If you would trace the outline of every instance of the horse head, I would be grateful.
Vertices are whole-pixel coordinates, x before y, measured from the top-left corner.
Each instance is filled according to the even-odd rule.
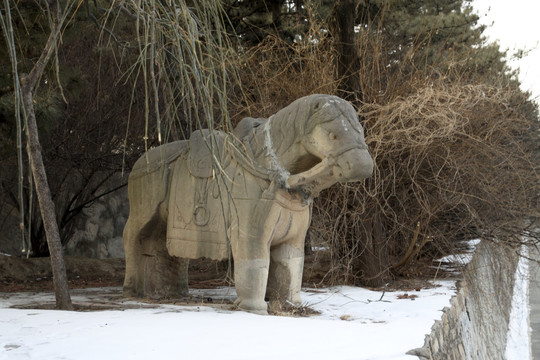
[[[292,189],[300,187],[313,195],[337,182],[349,182],[361,180],[372,175],[373,167],[373,162],[364,138],[364,132],[355,110],[349,102],[335,96],[317,94],[301,98],[274,115],[277,118],[283,117],[294,118],[295,134],[298,146],[291,146],[289,150],[289,156],[296,157],[296,162],[288,161],[291,175],[287,179],[287,186]]]

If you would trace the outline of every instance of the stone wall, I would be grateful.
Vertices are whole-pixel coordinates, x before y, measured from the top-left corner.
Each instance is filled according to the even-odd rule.
[[[95,258],[124,258],[124,253],[122,237],[123,229],[129,214],[129,205],[127,195],[127,188],[124,187],[98,199],[82,210],[73,220],[72,234],[64,247],[65,255]],[[0,252],[12,255],[21,255],[21,235],[19,229],[18,209],[5,203],[0,203]],[[97,193],[107,191],[106,186]]]
[[[0,203],[0,253],[12,255],[21,255],[22,244],[21,235],[19,228],[19,210],[16,208],[6,203]]]
[[[447,360],[466,360],[504,359],[513,291],[515,270],[518,262],[518,257],[515,252],[501,245],[483,241],[478,246],[472,261],[468,264],[456,295],[451,300],[451,306],[443,310],[442,318],[433,325],[431,334],[427,335],[423,348],[413,350],[408,354],[417,355],[420,359]]]
[[[95,201],[88,207],[83,209],[75,221],[74,230],[73,234],[64,248],[66,255],[79,256],[94,258],[124,258],[124,251],[122,237],[123,230],[129,214],[129,207],[126,186]]]

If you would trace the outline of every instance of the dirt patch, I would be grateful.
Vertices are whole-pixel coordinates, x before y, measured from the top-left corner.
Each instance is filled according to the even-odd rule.
[[[0,292],[39,291],[53,291],[53,286],[50,258],[28,258],[0,255]],[[122,286],[125,272],[125,259],[100,259],[66,256],[65,260],[67,276],[70,289]],[[190,261],[189,279],[191,288],[211,288],[228,285],[227,276],[227,270],[228,266],[226,261],[222,262],[200,259]]]
[[[0,253],[0,292],[41,291],[52,291],[53,287],[51,266],[49,258],[24,258],[2,255]],[[68,280],[70,289],[92,288],[99,287],[117,287],[123,284],[125,269],[125,263],[123,259],[97,259],[67,256],[65,260]],[[189,278],[191,289],[204,289],[232,285],[228,261],[216,261],[201,259],[190,261]],[[440,271],[436,273],[432,263],[427,262],[418,266],[413,273],[395,279],[386,284],[384,288],[373,288],[373,290],[393,290],[412,291],[430,286],[430,280],[451,277],[451,274]],[[305,287],[316,288],[326,287],[334,284],[327,283],[325,276],[328,272],[329,260],[320,255],[306,255],[303,283]]]
[[[35,291],[53,290],[52,274],[50,258],[29,258],[29,259],[12,256],[0,255],[0,292]],[[70,288],[102,287],[111,286],[121,286],[123,280],[125,268],[125,264],[123,259],[96,259],[73,257],[65,257],[67,275]]]

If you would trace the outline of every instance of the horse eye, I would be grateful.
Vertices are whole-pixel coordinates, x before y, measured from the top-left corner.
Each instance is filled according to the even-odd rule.
[[[332,141],[333,140],[337,139],[337,135],[332,132],[329,133],[329,137]]]

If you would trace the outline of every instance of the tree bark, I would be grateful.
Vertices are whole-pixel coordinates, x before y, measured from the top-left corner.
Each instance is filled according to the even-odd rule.
[[[33,104],[32,89],[26,87],[23,80],[23,104],[28,124],[28,143],[30,162],[42,218],[46,234],[47,242],[49,249],[53,276],[53,280],[56,298],[56,308],[63,310],[72,310],[73,306],[70,297],[61,241],[58,226],[56,219],[55,205],[52,199],[42,158],[37,126]]]
[[[334,4],[333,11],[333,27],[334,45],[337,55],[337,75],[340,83],[338,95],[343,98],[354,102],[362,99],[358,70],[358,51],[354,29],[357,12],[357,0],[337,0]]]
[[[48,244],[51,262],[57,309],[68,310],[74,309],[70,297],[61,241],[56,216],[55,206],[51,194],[43,162],[33,102],[33,92],[41,77],[45,67],[57,45],[61,27],[59,23],[61,15],[59,5],[54,1],[49,1],[49,6],[52,15],[51,32],[42,53],[29,74],[21,76],[21,89],[23,101],[23,108],[27,123],[28,145],[29,159],[41,214]]]
[[[380,211],[371,216],[367,216],[365,223],[366,233],[364,248],[361,255],[358,259],[357,268],[357,272],[362,274],[362,281],[364,285],[374,287],[379,287],[385,284],[390,277],[391,279],[389,257],[387,241],[382,222],[380,218]]]

